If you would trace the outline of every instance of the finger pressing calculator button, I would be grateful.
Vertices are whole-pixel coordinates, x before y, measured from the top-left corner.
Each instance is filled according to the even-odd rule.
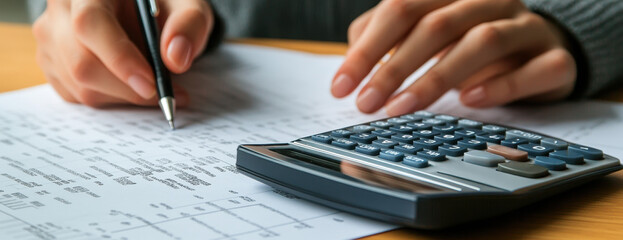
[[[352,127],[352,131],[356,133],[367,133],[371,132],[376,129],[375,128],[371,126],[367,125],[359,125]]]
[[[549,157],[555,158],[563,161],[569,164],[579,165],[584,163],[583,155],[582,155],[578,153],[566,150],[560,150],[558,151],[550,152]]]
[[[519,145],[530,143],[527,140],[519,138],[514,138],[512,139],[506,139],[501,141],[501,145],[512,148],[517,148],[518,144]]]
[[[436,135],[438,135],[438,133],[433,132],[430,130],[420,130],[418,131],[414,131],[413,134],[414,135],[421,138],[426,138],[431,139]]]
[[[439,152],[445,155],[452,156],[461,156],[468,150],[464,147],[463,147],[455,145],[450,145],[446,144],[438,147],[438,152]]]
[[[563,150],[567,149],[568,145],[568,143],[564,141],[556,139],[550,138],[543,138],[541,141],[541,145],[546,146],[552,148],[556,150]]]
[[[396,147],[395,145],[394,150],[399,151],[405,153],[412,154],[416,154],[417,151],[420,151],[424,148],[417,146],[415,146],[407,144],[402,144],[397,146]]]
[[[417,138],[412,135],[406,134],[399,134],[391,136],[391,139],[399,142],[411,144]]]
[[[549,170],[553,170],[558,171],[566,169],[566,165],[564,161],[557,159],[549,157],[539,156],[537,156],[534,162],[537,166],[538,165],[548,168]]]
[[[502,163],[498,164],[497,170],[503,172],[519,176],[531,178],[536,178],[543,177],[549,175],[548,169],[542,166],[525,163],[512,161],[510,162]]]
[[[523,151],[528,152],[529,156],[546,156],[549,152],[553,151],[553,149],[548,147],[531,143],[527,144],[518,145],[518,149]]]
[[[430,124],[422,123],[408,123],[407,126],[411,127],[416,130],[430,130],[432,126]]]
[[[463,147],[471,149],[482,150],[486,149],[487,145],[486,142],[474,139],[465,139],[457,142],[458,145]]]
[[[478,135],[487,134],[484,132],[479,130],[471,129],[469,130],[459,130],[455,132],[455,135],[459,136],[463,138],[474,138]]]
[[[584,158],[592,160],[599,160],[603,159],[603,154],[602,150],[597,149],[589,147],[577,145],[571,145],[568,147],[568,151],[571,152],[578,153],[584,156]]]
[[[486,148],[488,152],[502,156],[507,159],[515,161],[527,161],[528,159],[528,153],[524,151],[519,150],[500,145],[490,145]]]
[[[440,141],[444,143],[451,144],[456,144],[457,141],[462,139],[461,138],[455,135],[449,134],[442,134],[444,135],[440,135],[434,136],[434,140]]]
[[[460,127],[459,127],[455,125],[445,125],[443,126],[433,126],[432,129],[433,132],[442,133],[451,133],[449,134],[456,132],[454,131],[460,130]]]
[[[375,146],[382,148],[391,148],[399,144],[399,143],[393,140],[385,139],[378,139],[374,141],[371,143]]]
[[[332,141],[331,144],[338,147],[351,150],[355,148],[357,145],[357,143],[351,140],[342,138],[339,138]]]
[[[523,131],[522,130],[512,129],[514,130],[510,130],[506,131],[506,139],[508,139],[521,138],[530,141],[528,142],[538,143],[543,137],[537,134]]]
[[[381,152],[380,151],[379,157],[386,160],[397,162],[402,160],[404,156],[405,155],[401,152],[394,150],[388,149],[390,150],[385,150]]]
[[[442,154],[438,152],[431,150],[422,150],[424,151],[417,152],[417,156],[432,161],[442,161],[446,159],[445,155]]]
[[[484,135],[477,135],[476,138],[478,140],[498,144],[504,139],[504,137],[503,135],[493,134],[486,134]]]
[[[378,137],[390,138],[391,136],[395,134],[396,133],[388,130],[382,129],[378,130],[375,130],[370,133]]]
[[[466,162],[478,165],[490,167],[494,167],[495,166],[499,163],[503,163],[505,162],[505,158],[499,155],[483,151],[477,150],[473,150],[475,151],[469,151],[464,154],[463,160]]]
[[[341,129],[337,130],[335,130],[331,132],[331,136],[336,137],[342,138],[346,138],[353,134],[352,132],[347,130]]]
[[[390,130],[399,133],[410,133],[416,130],[408,126],[404,125],[399,125],[397,126],[393,126],[388,129]]]
[[[423,168],[429,166],[428,162],[427,160],[420,157],[410,155],[403,157],[403,164],[418,168]]]
[[[506,128],[500,126],[494,125],[486,125],[482,127],[482,130],[489,133],[496,134],[504,134],[506,130]]]
[[[458,120],[458,124],[460,127],[474,129],[481,129],[483,125],[483,123],[477,121],[466,119],[460,119],[462,120]]]
[[[381,149],[375,146],[366,144],[361,144],[355,147],[355,151],[368,155],[374,156],[378,155],[381,150]]]
[[[435,150],[444,143],[442,142],[431,139],[420,139],[413,142],[414,145],[417,146],[421,147],[425,149]]]
[[[319,135],[314,135],[310,138],[313,140],[318,142],[327,143],[331,143],[332,139],[333,138],[327,135],[321,134],[317,134]]]
[[[374,135],[365,133],[358,133],[353,135],[352,136],[351,134],[350,139],[361,143],[366,143],[368,144],[377,139],[378,138]]]
[[[392,126],[392,124],[385,121],[377,121],[370,124],[370,125],[378,128],[382,128],[384,129],[388,128]]]

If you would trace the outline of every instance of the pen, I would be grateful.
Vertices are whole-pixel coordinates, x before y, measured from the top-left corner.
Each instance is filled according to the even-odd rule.
[[[175,129],[174,121],[175,107],[175,103],[170,76],[168,69],[164,66],[159,49],[160,39],[156,18],[159,13],[159,8],[157,4],[157,0],[136,0],[139,20],[146,44],[148,50],[147,54],[156,79],[156,86],[159,99],[159,105],[163,112],[165,117],[169,124],[171,129]]]

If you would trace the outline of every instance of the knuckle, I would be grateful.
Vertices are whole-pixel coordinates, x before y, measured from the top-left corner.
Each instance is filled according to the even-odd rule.
[[[45,23],[48,22],[44,19],[46,18],[46,14],[45,13],[42,15],[33,23],[32,30],[33,35],[38,42],[44,42],[48,40],[47,33]]]
[[[92,72],[93,65],[92,62],[89,57],[82,56],[78,56],[76,60],[71,63],[70,64],[69,68],[70,74],[75,81],[80,84],[86,84],[90,82],[92,76],[91,72]]]
[[[567,51],[563,49],[555,49],[550,52],[549,69],[554,73],[556,77],[561,78],[568,78],[568,76],[572,76],[575,72],[575,61],[571,55]]]
[[[437,36],[448,33],[448,31],[451,31],[452,26],[450,17],[444,14],[438,13],[431,13],[423,18],[421,22],[423,29],[431,36]]]
[[[356,61],[356,62],[361,63],[370,64],[374,64],[376,61],[367,51],[359,49],[355,49],[350,52],[349,53],[350,57]]]
[[[385,5],[389,11],[400,19],[404,19],[409,18],[411,14],[410,13],[409,9],[410,1],[408,0],[387,0],[383,1]]]
[[[520,93],[518,83],[518,79],[513,76],[510,75],[506,77],[506,79],[502,81],[505,83],[505,93],[507,93],[502,95],[507,96],[507,98],[513,98],[513,96],[517,96]]]
[[[494,50],[494,51],[503,47],[503,37],[500,31],[493,24],[485,23],[478,26],[472,30],[472,34],[475,40],[478,44],[477,45]]]
[[[83,36],[88,34],[89,30],[97,26],[97,19],[102,19],[101,14],[101,10],[94,8],[96,7],[84,6],[86,7],[81,7],[72,12],[71,17],[71,26],[73,31],[79,36]]]
[[[389,86],[394,86],[401,82],[401,80],[405,78],[406,76],[405,71],[401,68],[395,64],[385,64],[379,69],[378,76],[380,77],[379,80],[385,83]]]
[[[350,41],[354,40],[354,38],[358,36],[362,31],[364,27],[364,20],[360,18],[356,18],[349,26],[348,31],[348,37]]]
[[[429,84],[431,87],[430,91],[434,94],[439,95],[446,92],[449,89],[446,77],[443,76],[438,70],[434,69],[430,69],[426,74],[426,80]]]

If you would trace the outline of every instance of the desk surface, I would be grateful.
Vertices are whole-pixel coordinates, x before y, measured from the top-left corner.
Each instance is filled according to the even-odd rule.
[[[496,218],[454,228],[444,231],[426,231],[406,229],[400,229],[368,237],[367,239],[444,239],[450,238],[473,239],[550,239],[554,240],[563,239],[623,239],[623,171],[611,175],[576,188],[556,196],[505,215]],[[0,92],[14,90],[45,83],[45,78],[37,66],[34,57],[36,46],[28,25],[0,24],[0,33],[6,37],[0,38]],[[346,44],[296,41],[246,39],[233,42],[271,46],[324,54],[343,54],[347,48]],[[599,97],[599,99],[623,102],[623,90],[618,90]]]

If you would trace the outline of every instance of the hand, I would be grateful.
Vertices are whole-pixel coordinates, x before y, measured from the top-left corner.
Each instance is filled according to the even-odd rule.
[[[37,61],[54,89],[67,101],[84,104],[93,107],[100,107],[117,104],[132,104],[148,106],[157,105],[154,76],[148,61],[141,53],[145,49],[143,37],[136,13],[135,1],[127,0],[48,0],[47,8],[33,26],[33,32],[38,43]],[[174,73],[181,73],[188,70],[194,58],[198,57],[205,46],[213,24],[212,10],[204,0],[159,0],[160,12],[158,20],[161,29],[161,42],[160,47],[164,64]],[[174,84],[174,91],[178,105],[188,105],[189,97],[185,90]]]
[[[367,113],[375,112],[385,104],[388,115],[399,115],[425,108],[451,88],[460,88],[460,100],[467,106],[480,108],[501,105],[521,99],[534,100],[554,100],[564,98],[571,93],[576,77],[575,60],[565,48],[566,43],[564,35],[553,23],[530,11],[518,0],[385,0],[355,20],[349,28],[349,49],[344,62],[337,72],[331,87],[332,94],[336,97],[344,97],[352,92],[387,52],[394,49],[390,59],[379,68],[360,92],[356,102],[360,111]],[[408,76],[436,55],[441,58],[425,75],[401,92],[391,96]]]

